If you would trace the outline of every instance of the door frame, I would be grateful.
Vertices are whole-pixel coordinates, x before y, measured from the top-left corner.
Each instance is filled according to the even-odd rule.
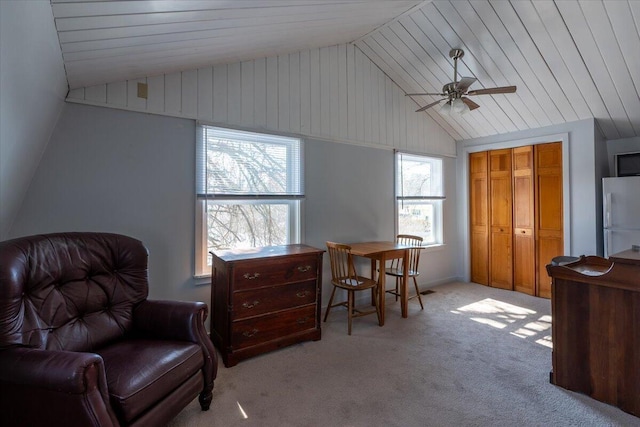
[[[462,267],[461,276],[464,281],[470,281],[470,246],[469,237],[470,233],[469,220],[469,186],[468,157],[469,153],[500,149],[557,142],[562,142],[563,192],[563,242],[565,254],[571,254],[571,220],[569,150],[569,134],[568,132],[507,141],[481,144],[461,147],[457,158],[459,175],[458,188],[460,210],[458,216],[460,228],[459,243],[462,250]]]

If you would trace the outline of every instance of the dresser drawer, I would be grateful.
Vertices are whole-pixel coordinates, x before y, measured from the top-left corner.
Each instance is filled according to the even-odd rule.
[[[317,256],[303,256],[301,257],[285,257],[266,260],[254,261],[239,263],[236,267],[234,274],[234,291],[240,290],[253,289],[284,283],[300,282],[316,278],[317,272]]]
[[[280,338],[316,327],[316,305],[310,305],[285,311],[233,322],[232,340],[234,349],[238,349]]]
[[[316,282],[313,278],[312,280],[304,282],[245,291],[235,292],[233,295],[233,319],[236,320],[272,312],[314,303],[316,302]]]

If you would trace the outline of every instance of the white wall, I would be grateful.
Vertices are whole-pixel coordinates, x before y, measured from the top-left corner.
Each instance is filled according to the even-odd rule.
[[[595,125],[594,132],[595,165],[594,166],[596,195],[596,207],[598,211],[596,217],[596,249],[595,255],[604,256],[604,232],[603,225],[604,221],[603,216],[603,203],[602,178],[609,176],[609,169],[607,147],[606,140],[599,127]]]
[[[557,141],[563,141],[564,183],[564,211],[565,255],[587,255],[602,254],[602,220],[600,168],[603,162],[602,155],[603,151],[595,147],[598,133],[593,118],[579,121],[530,130],[458,142],[457,168],[459,209],[458,214],[460,246],[462,253],[462,260],[458,274],[469,281],[469,256],[468,171],[468,154],[472,152]]]
[[[11,237],[61,231],[106,231],[130,235],[143,241],[149,250],[150,294],[151,298],[210,301],[210,286],[198,286],[194,278],[195,208],[195,124],[193,120],[67,103],[60,118],[11,232]],[[351,241],[370,239],[394,239],[393,151],[309,139],[305,146],[305,242],[323,249],[326,240]],[[453,279],[456,273],[456,227],[454,221],[447,221],[445,235],[448,245],[433,252],[426,252],[422,259],[420,284],[427,286]],[[453,217],[455,210],[455,159],[445,158],[445,185],[452,190],[445,202],[445,218]],[[325,261],[324,288],[324,305],[331,287],[327,261]]]
[[[31,1],[0,1],[0,241],[6,238],[51,134],[61,110],[67,91],[67,83],[50,3],[46,0]]]
[[[142,240],[150,251],[149,270],[151,285],[150,294],[156,298],[195,300],[205,296],[204,289],[196,289],[193,284],[195,193],[195,123],[191,120],[165,117],[66,103],[10,234],[15,237],[40,233],[71,231],[103,231],[125,234]]]
[[[440,125],[424,113],[416,113],[417,105],[354,45],[339,45],[289,54],[162,75],[72,90],[68,97],[69,101],[201,120],[209,123],[242,129],[282,133],[383,148],[396,148],[415,152],[455,156],[455,142]],[[148,99],[137,97],[138,82],[148,84]]]

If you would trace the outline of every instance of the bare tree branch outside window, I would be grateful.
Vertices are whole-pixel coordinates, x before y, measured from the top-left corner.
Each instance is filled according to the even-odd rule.
[[[216,128],[208,128],[214,130],[205,134],[205,180],[206,194],[198,196],[206,200],[207,243],[208,251],[214,250],[268,246],[291,243],[292,212],[298,212],[299,201],[302,197],[300,185],[301,177],[294,175],[302,173],[300,162],[300,141],[292,138],[280,138],[265,135],[267,141],[261,141],[259,135],[239,132],[235,138],[232,131],[215,132]]]

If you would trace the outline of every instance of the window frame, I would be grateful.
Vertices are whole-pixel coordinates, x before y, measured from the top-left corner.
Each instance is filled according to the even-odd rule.
[[[400,213],[402,204],[417,205],[433,205],[432,231],[433,239],[428,241],[425,237],[424,245],[428,247],[437,247],[445,244],[444,233],[444,203],[446,199],[445,190],[445,167],[443,158],[431,155],[411,153],[406,151],[394,150],[394,191],[395,229],[396,235],[401,234],[417,234],[406,231],[400,229]],[[402,179],[403,171],[402,163],[405,156],[409,160],[413,161],[424,159],[424,163],[430,163],[439,175],[435,188],[431,190],[434,194],[424,195],[407,195],[403,194],[404,190]]]
[[[213,200],[231,204],[248,204],[252,205],[273,204],[279,204],[288,206],[288,215],[287,244],[301,243],[303,231],[304,187],[304,142],[302,138],[259,132],[239,130],[211,125],[199,122],[196,126],[196,149],[195,230],[195,249],[194,278],[206,278],[211,276],[209,261],[207,214],[207,203]],[[233,192],[225,193],[202,193],[202,172],[203,164],[206,165],[206,152],[202,153],[205,149],[206,143],[203,139],[203,131],[205,127],[214,131],[218,130],[230,134],[245,135],[250,134],[256,136],[257,142],[273,143],[274,139],[282,138],[283,144],[297,144],[297,150],[288,150],[287,162],[286,189],[297,188],[298,190],[284,193],[272,194],[238,194]],[[296,180],[299,185],[290,185]],[[298,177],[294,177],[292,173],[297,173]],[[295,151],[298,155],[295,160]],[[259,141],[264,137],[265,141]]]

